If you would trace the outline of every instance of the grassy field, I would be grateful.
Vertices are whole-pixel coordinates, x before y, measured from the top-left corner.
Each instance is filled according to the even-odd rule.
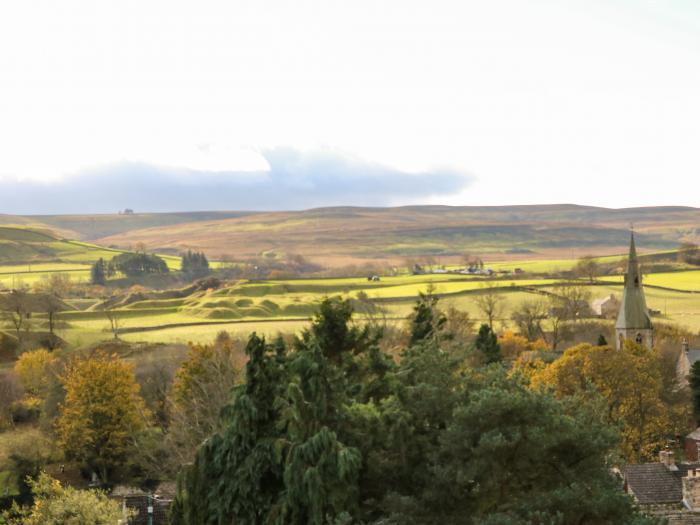
[[[501,323],[505,325],[512,314],[524,301],[540,297],[532,288],[552,290],[559,280],[537,276],[573,269],[577,258],[530,258],[525,260],[518,257],[508,260],[486,260],[486,266],[500,272],[491,277],[441,273],[426,275],[397,274],[374,282],[365,278],[301,279],[236,282],[217,290],[198,291],[186,297],[154,298],[131,303],[117,310],[123,338],[130,341],[167,342],[201,341],[213,338],[222,329],[243,333],[257,330],[267,334],[298,331],[313,314],[322,297],[337,295],[362,301],[374,301],[390,319],[406,318],[417,295],[431,287],[433,292],[443,297],[442,303],[468,312],[477,321],[481,316],[475,298],[485,286],[496,287],[505,300]],[[90,243],[59,238],[50,232],[16,225],[0,227],[0,287],[14,287],[21,283],[30,285],[55,273],[65,273],[77,282],[89,279],[90,265],[99,258],[109,259],[122,251]],[[700,270],[645,274],[649,307],[662,311],[667,320],[700,330],[700,298],[686,292],[700,292]],[[111,338],[104,313],[90,309],[89,301],[75,303],[76,310],[62,314],[63,325],[58,331],[74,348]],[[243,230],[259,232],[285,230],[289,224],[257,222],[250,216],[225,220],[244,221]],[[600,279],[607,284],[590,287],[594,298],[621,292],[622,276],[607,276]],[[619,254],[599,257],[599,263],[623,266],[624,260]],[[179,269],[180,257],[163,256],[171,270]],[[652,252],[641,257],[650,259],[669,256],[669,252]],[[519,267],[526,273],[517,277],[509,272]],[[310,218],[294,222],[294,227],[303,227]],[[176,225],[185,229],[187,223]],[[40,314],[36,323],[41,324]]]
[[[689,270],[691,271],[665,272],[649,274],[643,276],[643,281],[644,285],[649,286],[660,287],[689,292],[696,292],[700,293],[700,270]],[[601,277],[600,281],[609,282],[622,283],[624,278],[620,276]],[[700,297],[696,300],[700,301]]]
[[[211,340],[221,329],[244,335],[254,330],[269,335],[279,332],[290,333],[299,331],[314,313],[317,306],[324,297],[337,295],[356,299],[364,294],[371,300],[376,300],[382,316],[397,322],[409,315],[417,295],[432,286],[434,293],[442,296],[441,304],[446,308],[453,307],[466,312],[477,321],[484,320],[476,301],[484,286],[493,286],[504,299],[499,326],[508,326],[511,315],[525,302],[543,298],[536,290],[555,292],[559,281],[552,279],[477,278],[442,274],[391,277],[373,283],[364,279],[308,279],[253,282],[242,281],[220,289],[198,292],[184,298],[138,301],[118,310],[119,322],[123,340],[135,342],[179,342]],[[661,319],[681,325],[700,332],[700,297],[683,290],[669,290],[647,287],[646,291],[649,307],[661,311]],[[78,346],[110,338],[107,320],[102,312],[88,310],[64,313],[63,319],[67,326],[59,331],[61,336]],[[667,284],[682,284],[700,289],[700,271],[651,274],[644,280]],[[586,280],[578,283],[588,286],[593,300],[612,294],[621,295],[622,283],[619,277],[606,284],[589,285]]]
[[[52,233],[21,226],[12,226],[2,225],[0,229],[0,287],[16,288],[22,285],[31,285],[56,273],[66,273],[74,282],[88,282],[91,265],[100,258],[108,260],[121,253],[125,253],[125,250],[109,248],[89,243],[55,237]],[[181,257],[168,255],[163,256],[170,270],[180,270]]]

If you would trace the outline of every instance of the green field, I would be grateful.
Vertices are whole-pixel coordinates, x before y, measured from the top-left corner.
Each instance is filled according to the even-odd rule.
[[[542,276],[572,269],[578,260],[559,258],[485,262],[486,266],[498,272],[491,277],[443,273],[424,275],[410,275],[398,268],[397,275],[383,276],[378,282],[364,278],[322,278],[233,282],[217,290],[199,291],[183,297],[154,293],[148,298],[127,304],[117,309],[122,337],[129,341],[167,342],[202,341],[213,338],[222,328],[239,334],[256,330],[266,334],[298,331],[313,314],[321,300],[327,296],[339,296],[374,303],[380,313],[393,322],[403,319],[410,313],[413,301],[431,286],[433,293],[442,296],[442,305],[466,311],[476,320],[482,318],[474,298],[486,287],[495,287],[504,298],[501,324],[506,325],[513,312],[525,301],[540,298],[535,289],[552,290],[561,280]],[[84,242],[61,239],[51,233],[20,226],[1,226],[0,231],[0,287],[15,287],[20,284],[31,285],[55,273],[67,273],[75,282],[87,282],[91,263],[100,258],[109,259],[123,251]],[[665,319],[700,330],[700,298],[688,292],[700,292],[700,270],[645,274],[649,306],[662,312]],[[62,313],[59,333],[73,348],[111,338],[105,313],[90,308],[90,300],[75,300],[74,311]],[[622,275],[600,277],[604,285],[590,286],[593,299],[621,291]],[[623,267],[624,258],[616,255],[597,258],[601,264]],[[640,256],[651,261],[662,257],[673,258],[673,252],[657,252]],[[171,270],[179,270],[180,257],[163,256]],[[525,273],[517,277],[511,273],[516,267]],[[34,323],[41,327],[42,317],[37,315]],[[582,286],[591,284],[581,279]]]
[[[21,285],[31,285],[56,273],[65,273],[75,282],[88,282],[91,265],[100,258],[107,260],[127,251],[108,248],[85,242],[57,238],[53,234],[20,226],[6,226],[0,226],[0,288],[15,288]],[[171,270],[180,270],[181,258],[165,254],[163,258]]]
[[[692,270],[688,271],[666,272],[648,274],[643,276],[643,281],[646,286],[660,287],[689,292],[700,292],[700,270]],[[623,276],[602,277],[600,281],[622,283],[623,281]]]

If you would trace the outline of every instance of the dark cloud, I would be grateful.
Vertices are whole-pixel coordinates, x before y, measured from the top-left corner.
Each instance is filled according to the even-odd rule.
[[[443,170],[412,174],[355,158],[325,151],[308,153],[286,148],[278,148],[262,152],[271,169],[263,172],[207,172],[161,167],[142,163],[120,162],[85,171],[52,183],[0,180],[0,213],[21,214],[108,213],[127,207],[142,211],[156,212],[202,210],[291,210],[323,206],[346,205],[375,206],[420,201],[432,196],[447,195],[460,191],[472,182],[472,176],[457,171]]]

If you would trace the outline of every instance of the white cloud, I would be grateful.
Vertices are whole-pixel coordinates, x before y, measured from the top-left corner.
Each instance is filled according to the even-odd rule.
[[[252,170],[266,167],[258,151],[281,144],[304,149],[330,146],[409,171],[427,170],[436,165],[451,165],[476,174],[478,182],[461,193],[436,199],[460,205],[568,201],[616,206],[659,203],[699,204],[692,192],[678,192],[700,173],[700,159],[695,152],[700,136],[700,7],[688,1],[644,2],[628,0],[574,2],[538,1],[393,0],[205,1],[4,0],[0,7],[0,176],[49,180],[110,162],[133,161],[207,171]]]

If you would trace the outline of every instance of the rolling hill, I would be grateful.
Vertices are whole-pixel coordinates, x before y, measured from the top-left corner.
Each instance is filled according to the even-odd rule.
[[[542,206],[464,207],[432,206],[413,206],[393,208],[361,208],[345,207],[314,209],[305,211],[253,213],[238,217],[182,223],[166,226],[133,230],[99,239],[100,244],[122,246],[140,241],[153,250],[171,254],[188,248],[203,250],[212,257],[230,256],[239,260],[263,256],[278,257],[299,254],[326,266],[339,266],[370,261],[395,264],[410,257],[435,256],[446,262],[460,258],[466,253],[488,256],[492,259],[572,257],[590,253],[601,255],[626,252],[630,224],[634,224],[641,250],[665,250],[677,247],[679,242],[700,240],[700,209],[680,207],[613,209],[568,205]]]
[[[173,255],[187,249],[203,250],[213,259],[226,256],[238,261],[260,257],[283,258],[293,254],[300,254],[324,266],[335,267],[369,262],[400,264],[408,258],[430,256],[439,258],[441,262],[456,262],[466,253],[494,260],[572,258],[587,254],[603,255],[625,253],[630,224],[634,224],[642,252],[677,248],[679,241],[700,241],[700,209],[684,207],[662,207],[615,209],[570,205],[482,207],[412,206],[389,208],[338,207],[286,212],[219,212],[137,213],[132,215],[0,216],[0,224],[18,225],[52,236],[57,240],[71,238],[120,249],[129,249],[137,243],[144,243],[149,250]],[[12,250],[14,259],[31,259],[32,247],[15,240]]]

